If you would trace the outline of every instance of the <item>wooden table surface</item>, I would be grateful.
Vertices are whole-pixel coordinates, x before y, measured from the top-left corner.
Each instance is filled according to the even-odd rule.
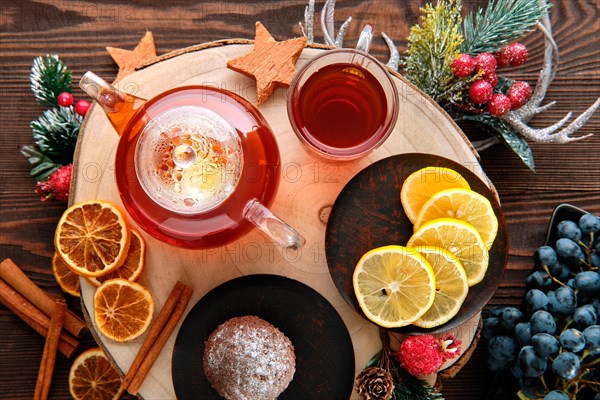
[[[88,68],[105,77],[115,76],[117,69],[105,50],[105,46],[132,49],[147,29],[154,32],[158,55],[194,44],[230,37],[253,38],[255,21],[261,20],[278,41],[299,35],[299,29],[295,22],[303,19],[304,1],[222,2],[201,2],[180,0],[123,2],[115,0],[62,2],[49,0],[30,1],[4,0],[0,3],[0,126],[0,260],[10,256],[40,286],[59,297],[61,293],[52,275],[50,261],[53,250],[52,240],[55,226],[66,205],[62,203],[42,203],[34,192],[35,182],[30,176],[28,162],[19,152],[19,146],[33,144],[29,123],[45,109],[36,104],[29,89],[29,72],[34,56],[58,53],[72,71],[75,82]],[[560,203],[570,203],[600,215],[600,112],[578,134],[595,133],[590,139],[566,145],[531,144],[537,167],[537,173],[530,172],[511,151],[499,144],[479,154],[483,168],[498,190],[508,225],[510,248],[508,267],[500,287],[488,305],[519,305],[524,291],[524,279],[531,268],[533,250],[543,243],[552,209]],[[554,107],[532,121],[533,126],[548,126],[561,118],[568,112],[581,113],[600,96],[600,2],[596,0],[555,0],[551,13],[554,35],[560,49],[560,68],[545,101],[558,101]],[[42,338],[0,304],[0,396],[3,400],[31,398],[44,343]],[[355,43],[361,24],[372,23],[376,33],[383,31],[393,38],[401,51],[405,50],[409,27],[418,22],[420,1],[375,1],[339,0],[335,20],[341,22],[351,15],[355,18],[347,37],[347,43]],[[445,382],[443,390],[446,399],[483,399],[493,377],[485,368],[485,347],[480,345],[470,360],[454,379]],[[540,33],[533,33],[522,40],[529,48],[530,59],[524,66],[510,70],[506,75],[535,84],[543,55],[543,41]],[[68,371],[72,361],[59,354],[50,395],[52,399],[68,399]],[[380,37],[376,37],[370,53],[387,62],[387,48]],[[463,1],[463,11],[484,5],[486,1]],[[94,346],[93,338],[89,335],[83,339],[82,349]],[[79,309],[78,299],[68,298],[71,308]],[[467,126],[464,131],[472,137],[478,133]],[[75,98],[82,98],[81,90],[75,89]],[[316,30],[317,41],[321,41],[320,29]]]

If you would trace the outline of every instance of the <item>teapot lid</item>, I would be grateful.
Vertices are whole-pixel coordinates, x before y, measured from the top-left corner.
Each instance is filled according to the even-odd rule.
[[[196,106],[181,106],[163,112],[149,121],[139,136],[135,151],[135,169],[138,180],[149,197],[161,206],[173,212],[185,214],[195,214],[208,211],[216,207],[228,198],[235,189],[241,175],[243,163],[241,140],[235,129],[221,116],[208,108]]]

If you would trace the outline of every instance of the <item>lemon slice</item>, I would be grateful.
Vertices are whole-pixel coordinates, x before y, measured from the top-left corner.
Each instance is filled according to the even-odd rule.
[[[498,222],[491,204],[489,200],[483,196],[469,189],[457,188],[443,190],[435,194],[422,206],[414,223],[414,230],[417,231],[425,222],[444,217],[455,218],[467,222],[477,229],[488,250],[490,249],[498,231]]]
[[[489,258],[487,249],[477,230],[471,225],[461,220],[449,218],[441,218],[424,223],[413,235],[408,242],[407,247],[416,247],[422,245],[441,247],[446,249],[456,256],[464,268],[467,278],[468,285],[472,286],[478,283],[484,278],[488,265]]]
[[[468,289],[467,278],[464,270],[458,259],[445,249],[437,247],[425,246],[420,246],[415,249],[427,260],[427,262],[431,265],[435,275],[435,284],[436,292],[434,301],[432,305],[425,314],[412,324],[424,328],[432,328],[444,324],[454,317],[458,312],[468,293]]]
[[[448,168],[431,166],[419,170],[411,174],[403,183],[400,194],[400,200],[406,214],[411,222],[415,223],[420,209],[431,196],[440,191],[451,188],[462,188],[469,189],[470,187],[467,181],[457,172]]]
[[[353,282],[354,290],[360,306],[367,317],[376,324],[388,328],[402,327],[410,324],[422,316],[430,307],[434,301],[435,291],[435,278],[432,268],[422,256],[414,250],[399,246],[385,246],[368,251],[359,261],[353,275]]]

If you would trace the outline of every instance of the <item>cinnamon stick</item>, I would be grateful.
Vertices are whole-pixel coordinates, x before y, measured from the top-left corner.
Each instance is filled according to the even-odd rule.
[[[54,312],[50,321],[47,338],[42,357],[33,399],[36,400],[46,400],[48,397],[56,358],[56,354],[60,339],[60,333],[62,329],[65,318],[67,307],[64,299],[58,299],[54,308]]]
[[[55,299],[48,294],[29,279],[25,273],[10,259],[5,259],[0,265],[0,276],[8,285],[12,286],[15,290],[26,298],[45,314],[49,317],[53,314],[56,304]],[[87,328],[85,322],[71,311],[67,310],[65,317],[64,325],[65,329],[77,337],[80,337],[87,332]]]
[[[193,293],[192,289],[186,286],[183,291],[170,317],[138,369],[127,390],[131,394],[136,395],[143,382],[162,350],[167,341],[174,331],[186,308],[190,300]]]
[[[126,390],[133,379],[145,358],[171,315],[186,286],[183,282],[177,280],[177,282],[166,300],[156,319],[150,327],[147,336],[121,384],[121,388]]]
[[[14,313],[43,337],[47,337],[50,324],[50,319],[25,298],[18,293],[0,278],[0,302],[6,306]],[[69,359],[79,345],[79,341],[64,329],[60,334],[59,351]]]

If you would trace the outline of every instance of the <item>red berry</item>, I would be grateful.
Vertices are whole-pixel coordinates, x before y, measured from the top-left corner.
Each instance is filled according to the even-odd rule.
[[[519,43],[513,43],[508,46],[513,55],[512,59],[510,63],[511,66],[519,66],[526,62],[528,55],[527,48],[523,44]]]
[[[85,100],[80,100],[76,102],[75,108],[76,112],[82,117],[86,115],[91,105],[89,101]]]
[[[488,104],[488,110],[492,115],[497,117],[505,115],[509,111],[511,107],[511,102],[509,98],[504,94],[498,93],[499,94],[494,94]]]
[[[484,80],[476,80],[471,86],[469,90],[469,95],[471,99],[474,103],[480,104],[484,104],[488,102],[492,98],[493,90],[492,85],[488,82]]]
[[[511,109],[517,109],[524,105],[529,99],[532,93],[530,85],[526,82],[522,81],[515,81],[511,86],[508,93],[508,97],[511,103]]]
[[[473,72],[475,68],[475,64],[473,58],[468,54],[462,53],[452,62],[451,66],[453,70],[454,75],[458,77],[467,77]]]
[[[60,93],[57,99],[58,104],[63,107],[68,107],[72,105],[73,103],[73,96],[71,93],[67,92],[63,92],[61,93]]]
[[[496,87],[496,86],[498,83],[498,76],[495,74],[497,73],[491,73],[491,74],[483,76],[483,79],[488,82],[493,86],[491,87]]]
[[[514,53],[513,49],[509,46],[505,46],[497,53],[496,54],[497,66],[501,67],[505,67],[511,65],[511,61],[512,63],[514,57]]]
[[[497,64],[495,57],[490,53],[485,52],[477,55],[474,60],[475,66],[477,70],[481,72],[485,75],[489,75],[495,71]]]

